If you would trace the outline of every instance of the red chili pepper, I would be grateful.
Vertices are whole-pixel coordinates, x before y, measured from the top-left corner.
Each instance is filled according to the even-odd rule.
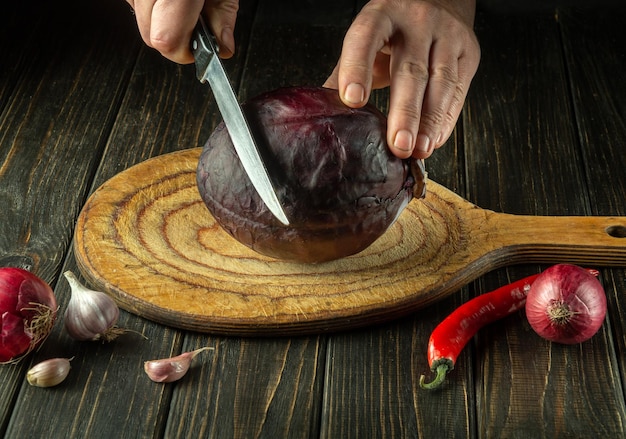
[[[426,384],[424,374],[420,379],[420,387],[427,389],[433,389],[438,387],[444,382],[446,374],[453,369],[458,356],[469,340],[485,325],[507,316],[524,307],[528,293],[533,282],[540,274],[535,274],[499,288],[491,292],[480,295],[460,306],[437,326],[430,336],[428,347],[428,362],[432,371],[436,372],[436,378],[431,382]],[[599,271],[591,269],[587,270],[592,274],[598,277]]]

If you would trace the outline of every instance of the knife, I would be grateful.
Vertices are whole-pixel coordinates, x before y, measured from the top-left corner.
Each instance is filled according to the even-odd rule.
[[[257,147],[251,134],[250,129],[229,81],[224,68],[218,56],[218,51],[215,38],[201,16],[192,35],[191,47],[195,60],[197,78],[203,83],[208,82],[212,90],[219,109],[242,165],[254,187],[262,200],[275,217],[285,225],[290,225],[286,215],[279,201]]]

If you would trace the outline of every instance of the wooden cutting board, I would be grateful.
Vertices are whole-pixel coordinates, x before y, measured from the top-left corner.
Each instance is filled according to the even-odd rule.
[[[196,186],[195,173],[201,147],[161,156],[145,161],[113,177],[92,194],[79,216],[74,243],[78,267],[92,288],[103,290],[112,295],[123,309],[160,323],[183,329],[232,335],[289,335],[339,330],[371,324],[403,316],[454,292],[484,273],[509,264],[534,262],[549,263],[567,262],[597,266],[626,266],[626,217],[545,217],[510,215],[481,209],[433,181],[428,182],[427,198],[413,200],[392,227],[369,248],[357,255],[331,262],[318,264],[300,264],[276,260],[256,253],[236,241],[220,228],[202,202]]]

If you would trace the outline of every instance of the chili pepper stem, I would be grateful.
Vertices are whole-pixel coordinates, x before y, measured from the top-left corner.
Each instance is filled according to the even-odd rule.
[[[421,388],[430,390],[438,388],[445,381],[446,373],[450,370],[448,363],[440,363],[436,368],[436,376],[434,380],[429,383],[425,383],[425,375],[421,375],[419,383]]]

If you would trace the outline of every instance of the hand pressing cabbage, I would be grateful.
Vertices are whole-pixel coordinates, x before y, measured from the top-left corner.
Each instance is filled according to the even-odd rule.
[[[227,130],[222,122],[213,132],[203,150],[197,170],[197,182],[201,196],[218,223],[237,240],[259,253],[280,259],[304,262],[323,262],[348,256],[360,252],[382,235],[395,220],[413,197],[414,189],[417,196],[423,196],[424,176],[422,169],[392,155],[386,143],[386,117],[372,105],[352,110],[340,101],[337,91],[323,88],[294,87],[276,90],[253,98],[242,106],[281,203],[290,222],[289,226],[282,225],[266,207],[250,182],[238,159]]]

